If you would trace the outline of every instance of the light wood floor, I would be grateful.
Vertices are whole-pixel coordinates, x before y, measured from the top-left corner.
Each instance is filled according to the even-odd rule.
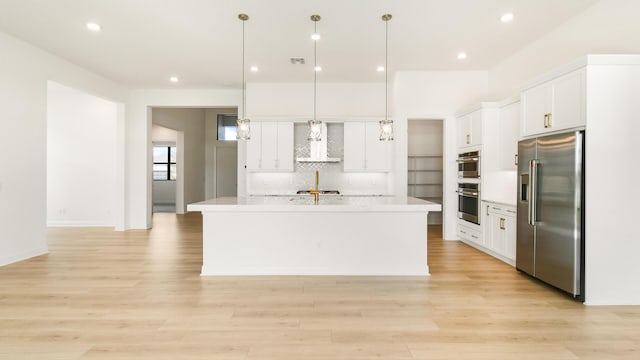
[[[114,232],[108,229],[49,229],[50,254],[0,268],[0,359],[386,359],[640,359],[640,307],[586,307],[562,294],[519,274],[511,267],[458,242],[442,242],[437,227],[431,227],[429,250],[430,277],[200,277],[201,255],[200,215],[155,214],[153,231]]]

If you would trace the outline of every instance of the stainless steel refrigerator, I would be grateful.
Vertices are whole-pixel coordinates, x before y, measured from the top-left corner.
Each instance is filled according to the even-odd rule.
[[[518,145],[518,187],[516,268],[521,271],[571,294],[577,300],[584,301],[584,149],[585,134],[583,130],[566,133],[546,136],[520,141]]]

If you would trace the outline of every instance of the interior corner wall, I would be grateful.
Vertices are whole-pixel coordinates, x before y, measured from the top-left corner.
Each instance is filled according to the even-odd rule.
[[[395,138],[394,171],[396,194],[407,194],[408,120],[420,118],[427,119],[443,119],[444,133],[444,146],[443,159],[444,163],[443,210],[443,238],[449,240],[456,239],[457,197],[455,193],[457,182],[457,170],[455,164],[457,155],[456,134],[457,128],[454,114],[462,108],[476,102],[484,101],[488,91],[488,73],[484,71],[432,71],[428,72],[396,72],[393,83],[393,113]]]
[[[46,131],[47,81],[53,81],[115,102],[124,103],[128,91],[113,82],[88,71],[0,31],[0,102],[2,130],[0,134],[0,151],[5,155],[0,158],[0,247],[0,266],[42,254],[47,253],[46,228]],[[125,210],[116,209],[121,215]]]
[[[50,82],[48,87],[47,116],[47,226],[114,226],[114,210],[116,195],[116,177],[117,131],[118,113],[117,104],[55,83]]]
[[[640,0],[601,0],[559,26],[490,69],[489,74],[489,84],[490,100],[498,100],[519,94],[520,88],[537,77],[557,67],[575,60],[584,55],[591,54],[619,54],[640,53],[640,23],[637,18],[640,13]]]

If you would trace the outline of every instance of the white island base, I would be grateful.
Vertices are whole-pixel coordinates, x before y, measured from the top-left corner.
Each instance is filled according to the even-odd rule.
[[[342,197],[321,199],[320,205],[309,204],[308,199],[297,197],[255,197],[214,199],[188,206],[189,211],[201,211],[203,216],[203,258],[202,275],[422,275],[429,275],[427,260],[427,215],[429,211],[440,211],[440,205],[413,198],[394,198]]]

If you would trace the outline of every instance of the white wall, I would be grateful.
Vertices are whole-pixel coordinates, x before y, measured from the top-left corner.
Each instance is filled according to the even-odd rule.
[[[111,81],[94,74],[4,33],[0,32],[0,106],[1,115],[0,152],[12,156],[3,156],[0,160],[0,259],[0,266],[47,252],[46,233],[46,133],[47,80],[51,80],[116,102],[122,102],[126,97],[126,90]],[[123,137],[124,120],[122,105],[118,104],[118,145],[124,144]],[[118,199],[123,199],[124,185],[122,179],[124,167],[116,168]],[[117,228],[122,225],[123,212],[122,201],[117,201],[115,214]],[[124,158],[124,147],[118,146],[118,158]]]
[[[317,83],[317,113],[319,118],[326,117],[384,117],[384,83]],[[247,111],[248,117],[308,117],[310,120],[313,116],[313,83],[248,83],[247,88]]]
[[[587,120],[585,140],[586,171],[585,198],[585,226],[586,266],[585,283],[586,303],[593,305],[640,305],[640,282],[638,278],[640,271],[640,243],[636,225],[639,213],[637,207],[639,197],[635,189],[640,175],[637,165],[640,153],[638,149],[640,102],[640,63],[637,58],[633,66],[617,66],[597,65],[587,69],[587,95],[589,100],[587,107]]]
[[[485,99],[488,91],[488,73],[481,71],[439,71],[435,72],[398,72],[394,78],[393,93],[394,109],[395,143],[404,145],[396,146],[395,161],[395,194],[407,194],[407,163],[408,119],[426,118],[435,119],[444,119],[444,170],[445,182],[443,204],[443,238],[448,239],[456,239],[456,228],[457,200],[455,192],[457,183],[457,175],[455,163],[456,155],[456,122],[453,114],[468,105]]]
[[[640,53],[640,22],[637,17],[640,12],[640,0],[601,0],[590,7],[501,62],[489,71],[489,84],[491,96],[485,100],[499,100],[519,93],[520,87],[542,74],[559,66],[572,61],[583,55],[591,53],[617,54],[634,53]]]
[[[117,104],[49,81],[47,96],[47,226],[114,226],[114,200],[116,196],[116,169],[117,119],[118,113]]]
[[[152,108],[152,120],[153,124],[175,130],[184,133],[184,142],[183,151],[184,161],[183,166],[184,172],[182,182],[184,185],[184,205],[205,200],[204,184],[205,182],[205,110],[201,108]],[[176,210],[184,208],[176,203]]]
[[[242,100],[241,91],[226,89],[204,89],[200,90],[192,89],[162,89],[151,90],[139,89],[130,91],[126,114],[127,118],[126,129],[127,133],[126,186],[128,195],[126,204],[127,214],[127,227],[137,229],[150,228],[152,223],[151,212],[152,203],[150,167],[152,162],[150,150],[151,146],[151,107],[195,107],[199,108],[218,107],[237,107]]]

